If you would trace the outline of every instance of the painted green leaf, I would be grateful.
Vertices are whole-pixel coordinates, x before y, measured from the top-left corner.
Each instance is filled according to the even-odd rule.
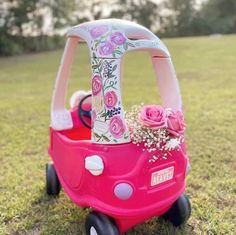
[[[101,114],[101,117],[105,117],[106,116],[105,112]]]
[[[127,42],[128,46],[132,47],[136,47],[131,43]]]
[[[95,133],[93,133],[96,138],[99,138],[102,137],[98,134],[94,132]]]
[[[114,50],[113,53],[120,54],[121,56],[122,52],[118,50]]]
[[[112,69],[113,73],[117,68],[117,65],[115,65]]]
[[[101,60],[100,59],[98,66],[100,67],[101,66],[103,61]]]
[[[107,36],[105,35],[103,36],[101,36],[100,39],[101,41],[105,39],[106,39]]]
[[[92,69],[95,69],[93,70],[98,69],[98,65],[92,65]]]
[[[125,134],[124,139],[128,139],[128,137],[130,136],[126,135]]]
[[[129,49],[128,48],[128,43],[127,43],[123,44],[124,51],[125,50]]]
[[[95,44],[95,49],[98,45],[99,43],[100,45],[100,40],[96,40],[94,46]]]
[[[110,139],[103,135],[101,136],[103,137],[105,141],[110,142]]]
[[[98,61],[96,57],[93,58],[93,63],[96,64],[98,63]]]

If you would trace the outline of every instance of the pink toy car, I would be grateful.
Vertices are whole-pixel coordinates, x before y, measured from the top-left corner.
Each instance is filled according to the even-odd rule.
[[[58,196],[61,186],[74,203],[82,207],[89,207],[93,210],[86,218],[85,227],[87,235],[117,235],[126,231],[131,227],[155,216],[161,216],[176,226],[180,226],[188,220],[191,210],[190,204],[185,192],[185,179],[189,169],[188,159],[185,148],[184,133],[185,125],[183,120],[181,98],[177,80],[168,50],[158,37],[147,29],[137,24],[121,20],[110,19],[90,22],[81,24],[72,28],[68,32],[68,38],[55,86],[51,109],[50,144],[48,152],[54,162],[46,165],[46,188],[48,195]],[[137,50],[146,50],[150,52],[161,96],[162,105],[149,105],[137,107],[125,115],[122,104],[120,87],[122,58],[125,53]],[[76,92],[72,97],[70,110],[65,109],[65,103],[67,84],[70,69],[77,45],[80,41],[85,41],[89,47],[91,56],[92,72],[92,91],[87,93],[82,91]]]

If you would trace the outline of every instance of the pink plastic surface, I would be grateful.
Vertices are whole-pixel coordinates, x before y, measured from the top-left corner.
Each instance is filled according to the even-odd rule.
[[[138,147],[131,143],[119,145],[98,145],[91,142],[90,137],[91,133],[90,130],[82,125],[76,115],[77,110],[72,110],[72,118],[75,126],[73,129],[64,131],[56,131],[51,128],[50,133],[51,140],[49,149],[49,153],[53,161],[61,183],[65,191],[76,204],[82,207],[91,207],[95,210],[100,211],[114,218],[120,231],[123,232],[135,225],[154,216],[159,216],[169,209],[173,203],[185,190],[185,174],[187,162],[187,156],[185,150],[185,144],[183,143],[180,151],[175,150],[168,153],[168,158],[154,162],[148,162],[151,156],[150,153],[142,151],[142,146]],[[92,155],[99,155],[103,160],[105,168],[101,176],[93,176],[89,171],[85,169],[85,158]],[[151,186],[151,173],[158,171],[169,167],[174,165],[174,175],[173,179],[155,186]],[[114,193],[114,187],[119,183],[129,183],[133,189],[133,194],[129,200],[121,200],[116,197]]]

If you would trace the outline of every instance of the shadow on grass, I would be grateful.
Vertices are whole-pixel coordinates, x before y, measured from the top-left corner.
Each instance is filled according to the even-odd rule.
[[[184,225],[179,228],[174,227],[171,223],[167,222],[160,218],[154,218],[150,220],[131,229],[127,232],[126,231],[125,235],[186,235],[193,234],[193,229],[187,224]]]
[[[64,192],[61,192],[60,197],[49,197],[45,192],[45,188],[39,190],[38,196],[31,204],[31,205],[25,213],[27,222],[27,227],[20,231],[18,230],[19,234],[54,234],[58,235],[67,234],[71,234],[85,235],[84,230],[84,224],[86,215],[89,213],[90,209],[82,209],[78,207],[72,202],[69,199]],[[160,218],[154,218],[148,221],[133,228],[126,232],[125,235],[182,235],[193,234],[192,228],[188,225],[185,225],[180,228],[176,228],[169,223],[164,221]]]

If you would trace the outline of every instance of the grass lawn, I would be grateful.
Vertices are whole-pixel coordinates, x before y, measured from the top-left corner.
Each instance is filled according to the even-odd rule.
[[[126,235],[207,234],[236,234],[236,97],[236,36],[226,36],[218,38],[202,37],[195,38],[169,39],[165,41],[171,53],[180,83],[183,99],[185,116],[188,127],[186,137],[191,166],[187,189],[192,205],[192,215],[187,225],[177,229],[159,219],[154,219],[139,226],[129,231]],[[50,105],[51,97],[55,78],[60,61],[62,50],[34,55],[27,55],[10,58],[0,59],[0,225],[0,234],[83,234],[83,221],[88,211],[79,208],[73,204],[63,191],[57,199],[50,199],[45,193],[45,163],[49,161],[47,154]],[[137,52],[126,56],[123,86],[124,90],[124,99],[126,107],[139,103],[160,103],[150,60],[147,54],[143,52]],[[86,46],[82,45],[78,49],[78,55],[74,64],[69,87],[68,98],[76,89],[90,89],[90,74],[89,59]]]

